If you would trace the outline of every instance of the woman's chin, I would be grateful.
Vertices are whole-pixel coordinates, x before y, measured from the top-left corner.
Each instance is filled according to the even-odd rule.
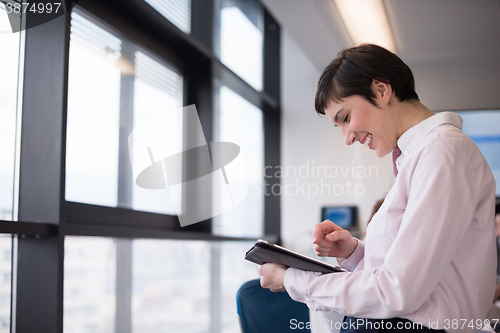
[[[375,155],[376,153],[377,157],[381,158],[386,156],[387,155],[393,151],[384,151],[376,148],[374,149],[375,151]]]

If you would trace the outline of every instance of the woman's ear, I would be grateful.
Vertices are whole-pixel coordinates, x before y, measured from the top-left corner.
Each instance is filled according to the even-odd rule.
[[[390,84],[374,79],[373,78],[371,89],[372,87],[372,90],[375,94],[377,100],[379,100],[385,104],[389,104],[389,102],[392,96],[392,88]]]

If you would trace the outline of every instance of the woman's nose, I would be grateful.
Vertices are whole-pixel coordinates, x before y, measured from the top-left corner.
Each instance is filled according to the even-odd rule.
[[[345,129],[347,130],[343,131],[345,133],[343,133],[346,145],[351,145],[357,141],[357,137],[355,132]]]

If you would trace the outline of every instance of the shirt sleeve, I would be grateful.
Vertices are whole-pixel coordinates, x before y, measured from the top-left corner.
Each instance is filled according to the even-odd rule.
[[[355,250],[348,259],[341,258],[337,258],[337,261],[340,266],[351,272],[352,272],[356,269],[363,268],[357,266],[362,266],[362,260],[364,256],[364,251],[365,247],[364,242],[360,241],[362,240],[357,240],[357,245]]]
[[[450,263],[469,227],[477,204],[477,190],[474,184],[476,179],[470,169],[466,152],[452,142],[437,140],[422,150],[412,163],[407,184],[407,203],[398,233],[386,254],[382,265],[374,269],[357,270],[353,272],[321,274],[289,269],[285,275],[285,287],[292,298],[305,303],[313,310],[331,310],[341,314],[364,318],[387,318],[407,315],[418,310],[436,287],[445,270],[450,268]],[[352,268],[349,263],[343,265]]]

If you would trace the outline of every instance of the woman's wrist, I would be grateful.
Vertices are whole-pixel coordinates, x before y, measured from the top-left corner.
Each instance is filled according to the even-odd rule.
[[[358,241],[357,239],[353,237],[354,241],[355,239],[355,244],[351,252],[350,253],[345,259],[348,259],[355,251],[358,245]]]

